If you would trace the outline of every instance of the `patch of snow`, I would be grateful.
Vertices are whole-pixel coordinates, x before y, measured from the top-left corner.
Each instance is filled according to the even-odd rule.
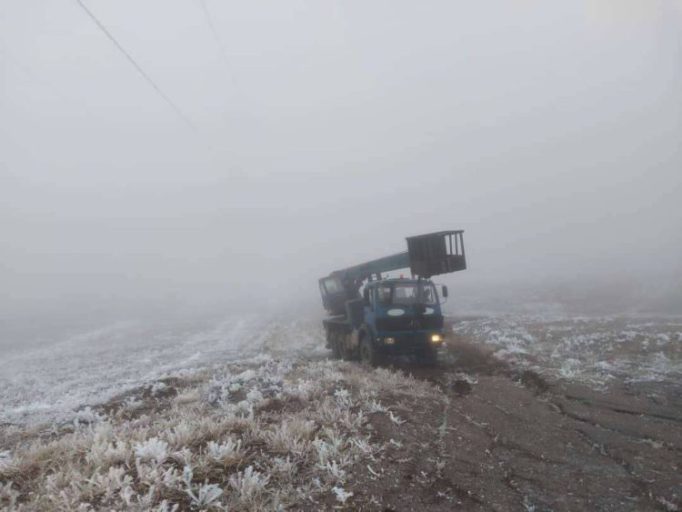
[[[336,486],[332,488],[332,490],[338,502],[345,504],[347,500],[353,496],[353,492],[348,492],[346,491],[341,487]]]
[[[159,381],[154,383],[153,383],[150,390],[152,395],[156,396],[169,387],[163,382]]]
[[[553,374],[561,378],[576,380],[601,388],[615,377],[632,381],[646,381],[679,380],[682,376],[682,364],[679,347],[670,341],[679,337],[679,321],[665,318],[615,317],[572,317],[538,320],[535,315],[498,315],[455,322],[452,329],[457,335],[492,347],[497,358],[511,360],[519,366],[529,368],[534,367],[541,368],[543,373]]]
[[[8,468],[12,463],[12,457],[10,452],[6,450],[2,451],[0,451],[0,470],[2,470]]]
[[[666,511],[671,512],[679,512],[679,507],[674,503],[668,500],[664,497],[658,497],[657,500],[664,508]]]

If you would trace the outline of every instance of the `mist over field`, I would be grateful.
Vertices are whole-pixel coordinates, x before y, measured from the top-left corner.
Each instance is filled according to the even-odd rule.
[[[624,2],[495,2],[491,4],[389,2],[251,2],[247,5],[188,1],[96,2],[87,5],[179,110],[175,111],[148,83],[76,3],[5,2],[2,7],[0,118],[0,302],[4,345],[21,329],[82,322],[84,317],[118,319],[132,315],[167,316],[234,310],[264,311],[297,304],[318,309],[316,279],[335,269],[404,249],[404,236],[443,229],[464,228],[469,270],[440,280],[454,287],[453,303],[533,297],[549,301],[583,301],[602,310],[681,312],[682,210],[680,206],[682,151],[682,11],[679,2],[631,0]]]

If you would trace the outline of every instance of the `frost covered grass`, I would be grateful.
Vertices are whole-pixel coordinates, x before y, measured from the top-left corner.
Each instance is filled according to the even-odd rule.
[[[187,375],[231,361],[254,356],[264,351],[289,357],[299,352],[309,355],[324,352],[320,321],[299,320],[295,321],[244,314],[241,315],[186,324],[180,322],[159,324],[139,322],[121,322],[80,334],[45,340],[39,345],[5,354],[0,358],[0,423],[31,424],[73,422],[74,411],[86,404],[101,403],[124,392],[144,385],[158,383],[151,393],[164,394],[162,379],[170,376]],[[128,405],[131,409],[141,404],[131,401]],[[196,398],[189,395],[178,400]]]
[[[504,316],[473,318],[455,321],[453,327],[455,333],[481,343],[493,350],[496,357],[561,378],[581,381],[597,386],[607,385],[610,380],[617,378],[627,381],[672,381],[682,379],[682,318],[661,318],[577,317],[544,319],[533,316]]]
[[[385,369],[369,372],[354,364],[326,361],[298,363],[259,356],[243,363],[235,363],[192,377],[140,388],[139,394],[92,410],[83,420],[47,433],[43,430],[30,435],[8,428],[0,438],[0,510],[160,510],[274,510],[306,504],[310,509],[323,508],[321,502],[352,508],[353,493],[346,490],[353,480],[354,468],[366,465],[383,448],[373,437],[368,417],[381,414],[394,423],[403,421],[381,401],[386,397],[438,397],[438,391],[428,383]],[[139,404],[130,409],[129,399]]]

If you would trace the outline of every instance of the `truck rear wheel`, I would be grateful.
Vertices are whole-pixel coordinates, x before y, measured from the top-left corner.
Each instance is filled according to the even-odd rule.
[[[380,357],[369,336],[365,335],[361,340],[359,349],[360,355],[360,361],[364,364],[368,366],[374,367],[378,365],[380,360]]]
[[[342,355],[342,349],[341,345],[342,337],[339,333],[330,333],[330,343],[332,351],[332,357],[335,359],[341,359]]]
[[[350,335],[345,334],[340,336],[339,342],[340,344],[340,349],[343,359],[347,361],[351,361],[357,359],[357,355],[355,350],[351,347],[350,342]]]

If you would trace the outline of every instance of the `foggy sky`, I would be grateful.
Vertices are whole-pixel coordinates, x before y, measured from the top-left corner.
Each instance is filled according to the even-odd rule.
[[[198,0],[86,0],[87,5],[191,121],[191,128],[150,87],[74,1],[4,0],[0,6],[0,307],[5,311],[47,308],[55,304],[245,301],[270,305],[317,297],[317,279],[333,270],[405,249],[404,236],[444,229],[464,229],[470,270],[439,280],[455,286],[515,282],[538,283],[574,279],[654,279],[667,284],[682,273],[682,4],[679,0],[426,2],[404,1],[206,1],[208,20]]]

